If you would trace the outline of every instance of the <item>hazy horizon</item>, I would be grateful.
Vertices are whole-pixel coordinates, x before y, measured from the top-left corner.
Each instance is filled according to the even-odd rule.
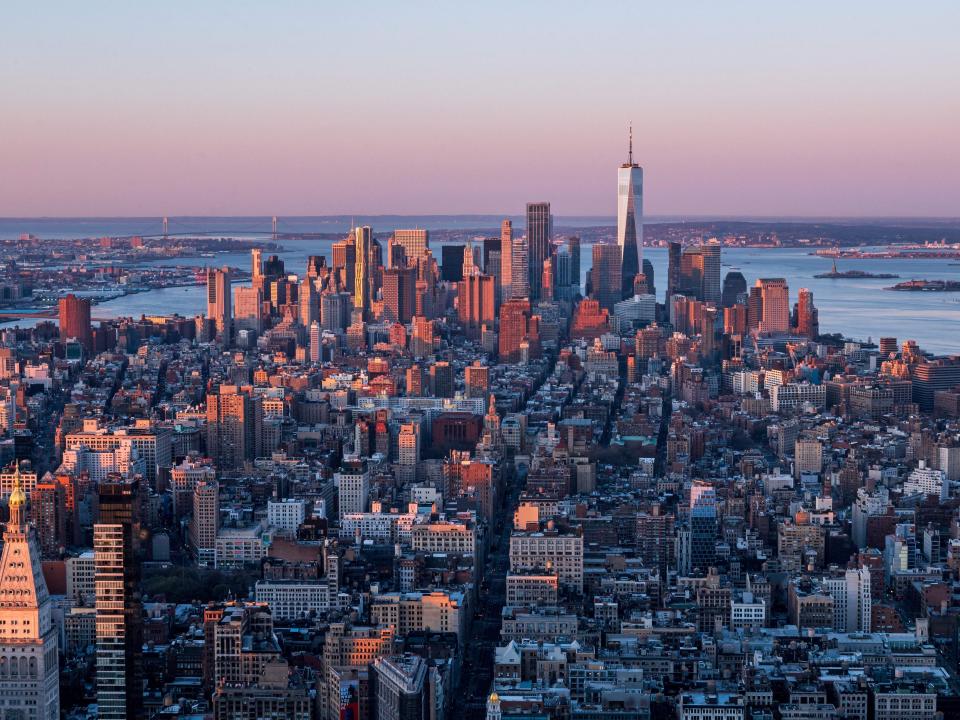
[[[952,33],[960,21],[960,5],[943,1],[914,6],[882,1],[866,7],[819,2],[793,7],[759,3],[666,6],[650,3],[593,6],[539,2],[466,7],[372,4],[323,7],[297,2],[242,6],[214,1],[183,10],[174,5],[109,3],[14,5],[5,14],[6,41],[0,48],[0,87],[7,109],[0,134],[0,217],[324,216],[352,207],[407,216],[426,206],[448,215],[494,215],[534,198],[550,199],[556,216],[610,216],[615,212],[616,168],[626,159],[628,122],[634,126],[634,157],[645,169],[645,210],[648,216],[836,218],[960,217],[960,74],[960,48]]]

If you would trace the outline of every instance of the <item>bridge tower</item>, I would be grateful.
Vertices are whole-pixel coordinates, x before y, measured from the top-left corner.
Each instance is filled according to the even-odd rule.
[[[277,241],[277,216],[272,216],[272,240]]]
[[[165,242],[168,238],[168,219],[165,215],[162,219],[162,226],[163,238]]]

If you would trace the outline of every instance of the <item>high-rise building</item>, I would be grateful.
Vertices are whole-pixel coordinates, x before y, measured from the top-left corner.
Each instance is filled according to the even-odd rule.
[[[3,549],[0,559],[0,681],[3,704],[0,716],[25,720],[60,720],[58,644],[58,633],[52,617],[52,604],[42,570],[40,555],[26,522],[27,495],[17,480],[8,500],[9,518],[3,538]]]
[[[429,246],[429,232],[424,229],[415,229],[401,230],[394,230],[393,239],[394,244],[403,247],[406,259],[409,264],[415,265],[419,262],[426,260]]]
[[[465,275],[463,280],[458,283],[458,294],[457,298],[459,319],[469,337],[478,337],[484,324],[492,326],[496,318],[496,303],[494,278],[488,275],[472,274]]]
[[[574,295],[579,294],[582,288],[581,265],[581,245],[579,236],[570,236],[567,241],[567,246],[570,257],[571,264],[570,268],[571,288]]]
[[[190,539],[199,565],[213,565],[215,559],[216,539],[219,526],[219,485],[216,480],[203,480],[194,486],[193,499],[193,512],[190,522]]]
[[[784,333],[789,332],[790,324],[789,290],[785,278],[758,278],[755,285],[760,288],[762,301],[762,313],[760,317],[759,331],[765,333]]]
[[[546,202],[527,203],[526,210],[526,235],[528,254],[528,278],[531,300],[541,300],[541,295],[543,264],[551,256],[552,217],[550,207],[550,203]]]
[[[818,312],[813,302],[813,292],[806,288],[801,288],[798,292],[798,301],[796,307],[796,326],[797,334],[814,340],[819,334]]]
[[[69,293],[58,301],[58,307],[60,334],[60,340],[77,339],[88,352],[93,349],[93,339],[91,321],[91,302],[89,298],[81,298]]]
[[[680,292],[681,276],[682,248],[681,244],[676,242],[670,242],[668,248],[668,267],[667,290],[666,295],[667,303],[676,294]]]
[[[354,456],[345,460],[338,472],[334,474],[335,485],[338,490],[338,508],[341,521],[346,514],[366,512],[369,504],[370,482],[370,475],[365,461]]]
[[[513,245],[512,224],[511,219],[504,219],[501,224],[500,245],[501,254],[500,257],[500,302],[502,303],[512,298]]]
[[[309,329],[309,350],[308,355],[310,362],[319,362],[321,358],[321,344],[322,332],[319,322],[313,322]]]
[[[306,328],[309,328],[311,324],[319,319],[320,312],[319,303],[319,297],[313,282],[313,278],[307,277],[300,283],[298,300],[299,304],[299,320],[301,325]]]
[[[416,295],[416,268],[411,266],[400,268],[388,268],[383,271],[382,295],[384,307],[384,315],[386,319],[404,324],[409,323],[415,313]]]
[[[466,367],[464,372],[465,384],[467,392],[470,397],[486,397],[489,387],[489,367],[483,364],[478,360],[471,365]]]
[[[428,318],[421,316],[415,316],[412,322],[413,328],[410,343],[410,348],[411,354],[415,357],[425,357],[432,355],[434,346],[434,322]]]
[[[251,276],[254,286],[257,286],[257,281],[263,277],[263,271],[262,250],[259,248],[253,248],[251,251],[251,256],[252,274]]]
[[[601,308],[613,312],[615,304],[622,299],[620,246],[609,243],[595,243],[593,247],[593,264],[591,272],[592,297],[599,302]],[[632,292],[633,275],[631,276],[631,296]]]
[[[354,298],[354,308],[360,311],[365,318],[370,306],[370,271],[372,232],[370,226],[356,227],[353,232],[355,247]]]
[[[628,160],[618,168],[617,217],[617,242],[620,252],[622,265],[621,270],[621,299],[632,296],[634,278],[640,272],[643,235],[643,169],[633,162],[632,131],[631,127],[629,141]]]
[[[763,299],[762,290],[758,284],[750,288],[749,294],[747,300],[747,325],[750,330],[759,330],[763,312]]]
[[[322,329],[334,332],[343,331],[350,321],[350,309],[352,305],[352,296],[346,292],[328,293],[321,296],[320,301],[320,317]]]
[[[689,536],[690,550],[690,568],[705,574],[710,566],[714,564],[717,539],[717,500],[715,487],[706,482],[694,481],[690,491],[690,532]]]
[[[721,303],[724,308],[730,307],[741,302],[741,298],[745,298],[747,294],[747,286],[746,281],[743,275],[740,271],[730,271],[725,275],[721,295]]]
[[[101,482],[98,487],[98,519],[94,526],[96,629],[96,681],[98,716],[104,720],[120,720],[143,717],[142,655],[143,635],[142,608],[139,596],[140,559],[137,555],[136,545],[139,532],[139,483],[134,480]]]
[[[339,288],[353,295],[354,290],[356,257],[356,247],[352,237],[332,244],[332,266]]]
[[[441,279],[445,282],[459,282],[462,278],[462,272],[464,252],[465,245],[456,244],[458,245],[441,245]]]
[[[220,385],[217,393],[208,393],[206,400],[207,438],[207,451],[220,470],[243,467],[244,462],[253,460],[261,454],[263,431],[263,421],[262,398],[234,385]]]
[[[259,334],[262,329],[262,317],[263,299],[261,290],[255,286],[248,287],[238,286],[234,290],[234,324],[237,331],[246,330]]]
[[[526,237],[514,237],[511,250],[512,258],[511,262],[512,274],[511,279],[512,299],[531,298],[531,289],[529,276],[530,266],[529,245]]]
[[[705,257],[700,247],[689,248],[682,253],[680,265],[680,280],[679,293],[698,300],[703,300],[705,266]]]
[[[454,397],[455,391],[455,375],[453,366],[448,361],[439,361],[430,366],[430,378],[432,394],[436,397],[443,398],[450,398]]]
[[[58,558],[67,543],[67,515],[65,489],[61,483],[52,479],[48,481],[38,481],[30,494],[30,514],[39,541],[41,553],[44,557]]]
[[[231,272],[228,266],[221,269],[215,269],[211,268],[207,270],[207,317],[214,321],[218,337],[225,346],[230,343],[232,331],[231,282]]]
[[[712,303],[719,306],[721,302],[721,245],[715,238],[700,247],[700,253],[703,259],[702,296],[702,300],[707,303]]]
[[[519,361],[521,356],[521,344],[525,341],[530,342],[533,322],[531,315],[530,300],[523,298],[515,298],[502,305],[500,315],[499,348],[500,361],[506,363]]]

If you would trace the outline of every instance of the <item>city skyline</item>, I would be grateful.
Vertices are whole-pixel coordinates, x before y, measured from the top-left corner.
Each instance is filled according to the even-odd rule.
[[[927,3],[920,13],[891,3],[871,4],[869,13],[831,7],[788,9],[749,3],[733,8],[667,9],[651,5],[601,10],[538,4],[509,9],[496,4],[471,14],[470,21],[417,7],[398,17],[384,6],[319,13],[298,4],[236,12],[214,2],[187,14],[156,7],[62,5],[55,15],[14,7],[6,18],[10,40],[1,50],[0,87],[10,108],[0,146],[7,170],[0,182],[0,216],[287,215],[316,215],[371,209],[385,213],[502,213],[517,197],[550,198],[557,215],[611,215],[608,167],[622,160],[624,129],[634,122],[637,160],[655,182],[646,200],[649,215],[795,216],[957,216],[960,149],[952,134],[960,119],[955,68],[959,51],[948,35],[959,10],[948,3]],[[447,180],[454,164],[468,169],[470,192]],[[265,37],[284,39],[269,55],[249,50]],[[367,53],[352,53],[349,38],[363,32]],[[549,33],[525,32],[539,22]]]

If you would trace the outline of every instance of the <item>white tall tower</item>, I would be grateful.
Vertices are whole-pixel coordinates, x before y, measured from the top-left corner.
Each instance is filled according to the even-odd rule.
[[[633,295],[633,285],[635,276],[639,273],[642,265],[643,223],[643,169],[633,162],[632,143],[632,125],[629,136],[628,162],[618,168],[617,241],[621,251],[621,265],[622,297],[629,297]]]
[[[60,711],[58,649],[57,632],[53,622],[49,592],[41,571],[39,552],[25,524],[26,494],[21,486],[19,468],[15,471],[14,486],[9,499],[10,518],[6,529],[0,567],[0,687],[6,705],[0,713],[3,717],[18,717],[27,720],[58,720]]]

